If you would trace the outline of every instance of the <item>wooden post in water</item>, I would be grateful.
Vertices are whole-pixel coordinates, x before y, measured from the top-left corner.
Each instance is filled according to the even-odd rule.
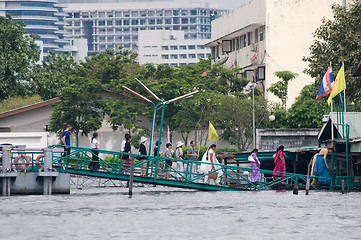
[[[294,184],[293,189],[293,193],[294,195],[298,195],[298,186],[297,182],[295,183]]]
[[[131,161],[130,171],[129,186],[129,196],[132,196],[133,181],[134,169],[134,159],[132,156]]]
[[[342,179],[341,184],[341,193],[344,194],[345,192],[345,184],[344,179]]]

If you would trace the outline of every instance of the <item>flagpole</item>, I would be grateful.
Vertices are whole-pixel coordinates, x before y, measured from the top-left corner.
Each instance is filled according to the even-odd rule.
[[[333,122],[331,116],[328,117],[331,119],[331,138],[332,142],[331,145],[333,145],[334,136],[333,129]],[[333,110],[333,101],[331,98],[331,112],[330,110],[331,114]],[[332,68],[332,63],[330,60],[330,65]]]
[[[346,107],[346,99],[345,95],[346,89],[345,74],[345,71],[344,62],[342,62],[343,70],[344,71],[343,78],[344,92],[344,112],[347,112]]]
[[[329,118],[331,119],[331,136],[332,144],[330,145],[333,145],[334,137],[334,136],[333,121],[331,117],[331,114],[330,114]],[[330,113],[332,113],[333,109],[333,101],[331,98],[331,112]]]

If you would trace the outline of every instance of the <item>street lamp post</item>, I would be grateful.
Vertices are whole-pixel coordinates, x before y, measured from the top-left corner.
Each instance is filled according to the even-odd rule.
[[[157,150],[156,156],[159,156],[159,151],[161,140],[163,124],[165,108],[166,105],[180,100],[187,99],[191,97],[195,94],[199,92],[198,90],[172,99],[167,101],[164,101],[161,99],[156,95],[138,79],[136,78],[134,79],[153,97],[158,101],[161,103],[155,104],[154,102],[138,93],[132,90],[125,86],[121,86],[125,89],[136,96],[147,102],[152,104],[154,110],[153,114],[152,127],[150,137],[149,150],[148,154],[152,153],[151,152],[151,146],[153,139],[153,134],[155,126],[156,114],[158,107],[162,107],[161,120],[160,124],[159,137],[159,146]]]

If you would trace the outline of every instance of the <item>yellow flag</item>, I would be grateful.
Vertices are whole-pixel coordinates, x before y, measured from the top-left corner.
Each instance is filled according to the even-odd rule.
[[[331,102],[333,97],[337,96],[337,94],[341,92],[345,89],[346,89],[346,85],[344,71],[344,66],[343,64],[339,71],[336,77],[334,87],[333,85],[332,91],[327,101],[327,102],[329,106]]]
[[[217,141],[218,139],[218,135],[214,127],[211,123],[210,121],[209,124],[209,135],[208,139],[212,140],[213,141]]]

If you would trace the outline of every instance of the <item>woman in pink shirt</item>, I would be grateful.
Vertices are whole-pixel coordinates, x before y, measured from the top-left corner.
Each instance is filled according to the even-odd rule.
[[[282,146],[278,147],[274,163],[275,163],[275,167],[273,171],[284,172],[286,172],[286,167],[285,158],[286,154],[283,152],[284,148],[284,146],[280,145]],[[281,173],[274,172],[273,174],[273,178],[275,181],[275,178],[280,177]],[[282,174],[282,179],[285,179],[285,174]]]

